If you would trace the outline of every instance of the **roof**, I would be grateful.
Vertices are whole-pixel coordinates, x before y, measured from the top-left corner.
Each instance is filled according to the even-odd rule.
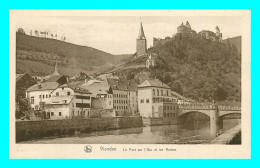
[[[68,84],[64,84],[60,86],[59,87],[59,88],[63,87],[67,87],[71,88],[74,92],[79,93],[87,94],[91,94],[91,92],[90,92],[86,89],[81,87]]]
[[[138,88],[145,87],[155,87],[166,88],[170,89],[170,87],[166,84],[162,82],[158,79],[150,79],[145,81],[140,85],[138,85]]]
[[[49,90],[53,90],[59,87],[59,83],[57,82],[44,82],[42,83],[38,83],[30,87],[25,91],[29,92],[34,91]]]
[[[16,74],[16,82],[20,80],[25,74]]]
[[[51,75],[49,79],[45,80],[48,82],[56,82],[61,78],[65,76],[61,75]]]
[[[53,96],[45,103],[48,104],[69,104],[73,98],[75,96]]]
[[[110,85],[113,90],[122,90],[137,91],[137,87],[138,87],[137,83],[135,81],[131,81],[127,80],[124,78],[114,79],[108,78],[107,81],[108,85]]]
[[[142,23],[141,21],[140,26],[138,38],[139,39],[145,39],[144,31],[143,28]]]
[[[85,85],[81,86],[83,88],[87,90],[92,93],[92,96],[95,97],[99,94],[99,95],[101,94],[103,95],[108,94],[110,87],[109,85],[105,85],[101,83],[93,83],[89,85]]]

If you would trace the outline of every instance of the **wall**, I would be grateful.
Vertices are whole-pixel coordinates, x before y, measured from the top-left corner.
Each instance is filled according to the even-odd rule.
[[[142,121],[142,117],[116,117],[112,118],[92,118],[76,119],[54,120],[27,121],[16,121],[16,142],[35,139],[51,136],[70,135],[74,135],[76,131],[84,132],[104,130],[117,129],[136,127],[140,127],[143,125]]]
[[[151,100],[152,96],[152,88],[138,88],[138,108],[141,116],[146,117],[152,117],[152,98]],[[149,103],[146,103],[147,98],[149,101]],[[143,101],[143,103],[140,102]]]
[[[146,53],[147,52],[147,48],[146,39],[137,39],[137,43],[136,41],[137,47],[137,55],[141,55]]]
[[[117,116],[120,116],[131,115],[128,108],[129,108],[128,105],[128,92],[125,90],[113,90],[113,105]]]

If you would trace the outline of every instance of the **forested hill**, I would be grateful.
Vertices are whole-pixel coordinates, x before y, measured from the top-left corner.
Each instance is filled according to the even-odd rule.
[[[92,73],[99,72],[107,68],[112,66],[117,63],[121,60],[126,58],[130,55],[114,55],[89,47],[85,46],[81,46],[58,40],[54,39],[42,38],[16,33],[16,44],[17,66],[17,73],[21,73],[28,72],[33,75],[43,75],[50,74],[53,70],[56,59],[57,60],[62,74],[73,75],[81,71],[85,72],[89,74]]]
[[[159,79],[170,86],[175,91],[184,96],[201,102],[212,101],[214,100],[220,102],[240,102],[241,96],[241,57],[239,49],[235,48],[234,45],[227,45],[223,43],[212,42],[203,38],[193,37],[188,38],[176,37],[174,39],[164,44],[153,47],[148,50],[148,53],[156,53],[155,60],[155,67],[148,69],[143,66],[142,68],[138,68],[137,62],[143,62],[139,65],[145,65],[146,59],[140,58],[127,63],[122,67],[127,67],[127,65],[135,64],[135,67],[127,69],[126,68],[117,70],[115,73],[124,75],[129,79],[134,78],[141,83],[147,77]]]
[[[156,76],[173,88],[177,92],[195,100],[202,101],[212,101],[213,99],[217,101],[240,101],[241,97],[241,57],[240,52],[235,48],[222,43],[211,42],[207,40],[199,38],[183,38],[179,37],[163,45],[154,47],[150,51],[158,54],[159,55],[156,62],[156,66],[151,70],[151,76]]]

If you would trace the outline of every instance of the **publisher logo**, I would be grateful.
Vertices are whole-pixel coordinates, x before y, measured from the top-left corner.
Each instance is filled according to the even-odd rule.
[[[84,147],[85,152],[87,153],[91,153],[92,151],[92,147],[89,145],[88,145]]]

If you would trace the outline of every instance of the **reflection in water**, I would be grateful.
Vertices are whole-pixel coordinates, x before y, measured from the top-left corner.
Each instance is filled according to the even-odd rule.
[[[87,133],[80,134],[72,137],[52,138],[23,142],[24,143],[46,143],[50,144],[54,143],[65,144],[187,144],[194,144],[207,143],[211,140],[210,136],[209,121],[198,121],[198,123],[190,123],[188,128],[183,125],[175,125],[155,126],[136,128],[132,128],[116,130],[102,131]],[[223,121],[223,129],[226,130],[231,128],[240,123],[240,119],[231,119]],[[189,126],[192,125],[193,127]]]

